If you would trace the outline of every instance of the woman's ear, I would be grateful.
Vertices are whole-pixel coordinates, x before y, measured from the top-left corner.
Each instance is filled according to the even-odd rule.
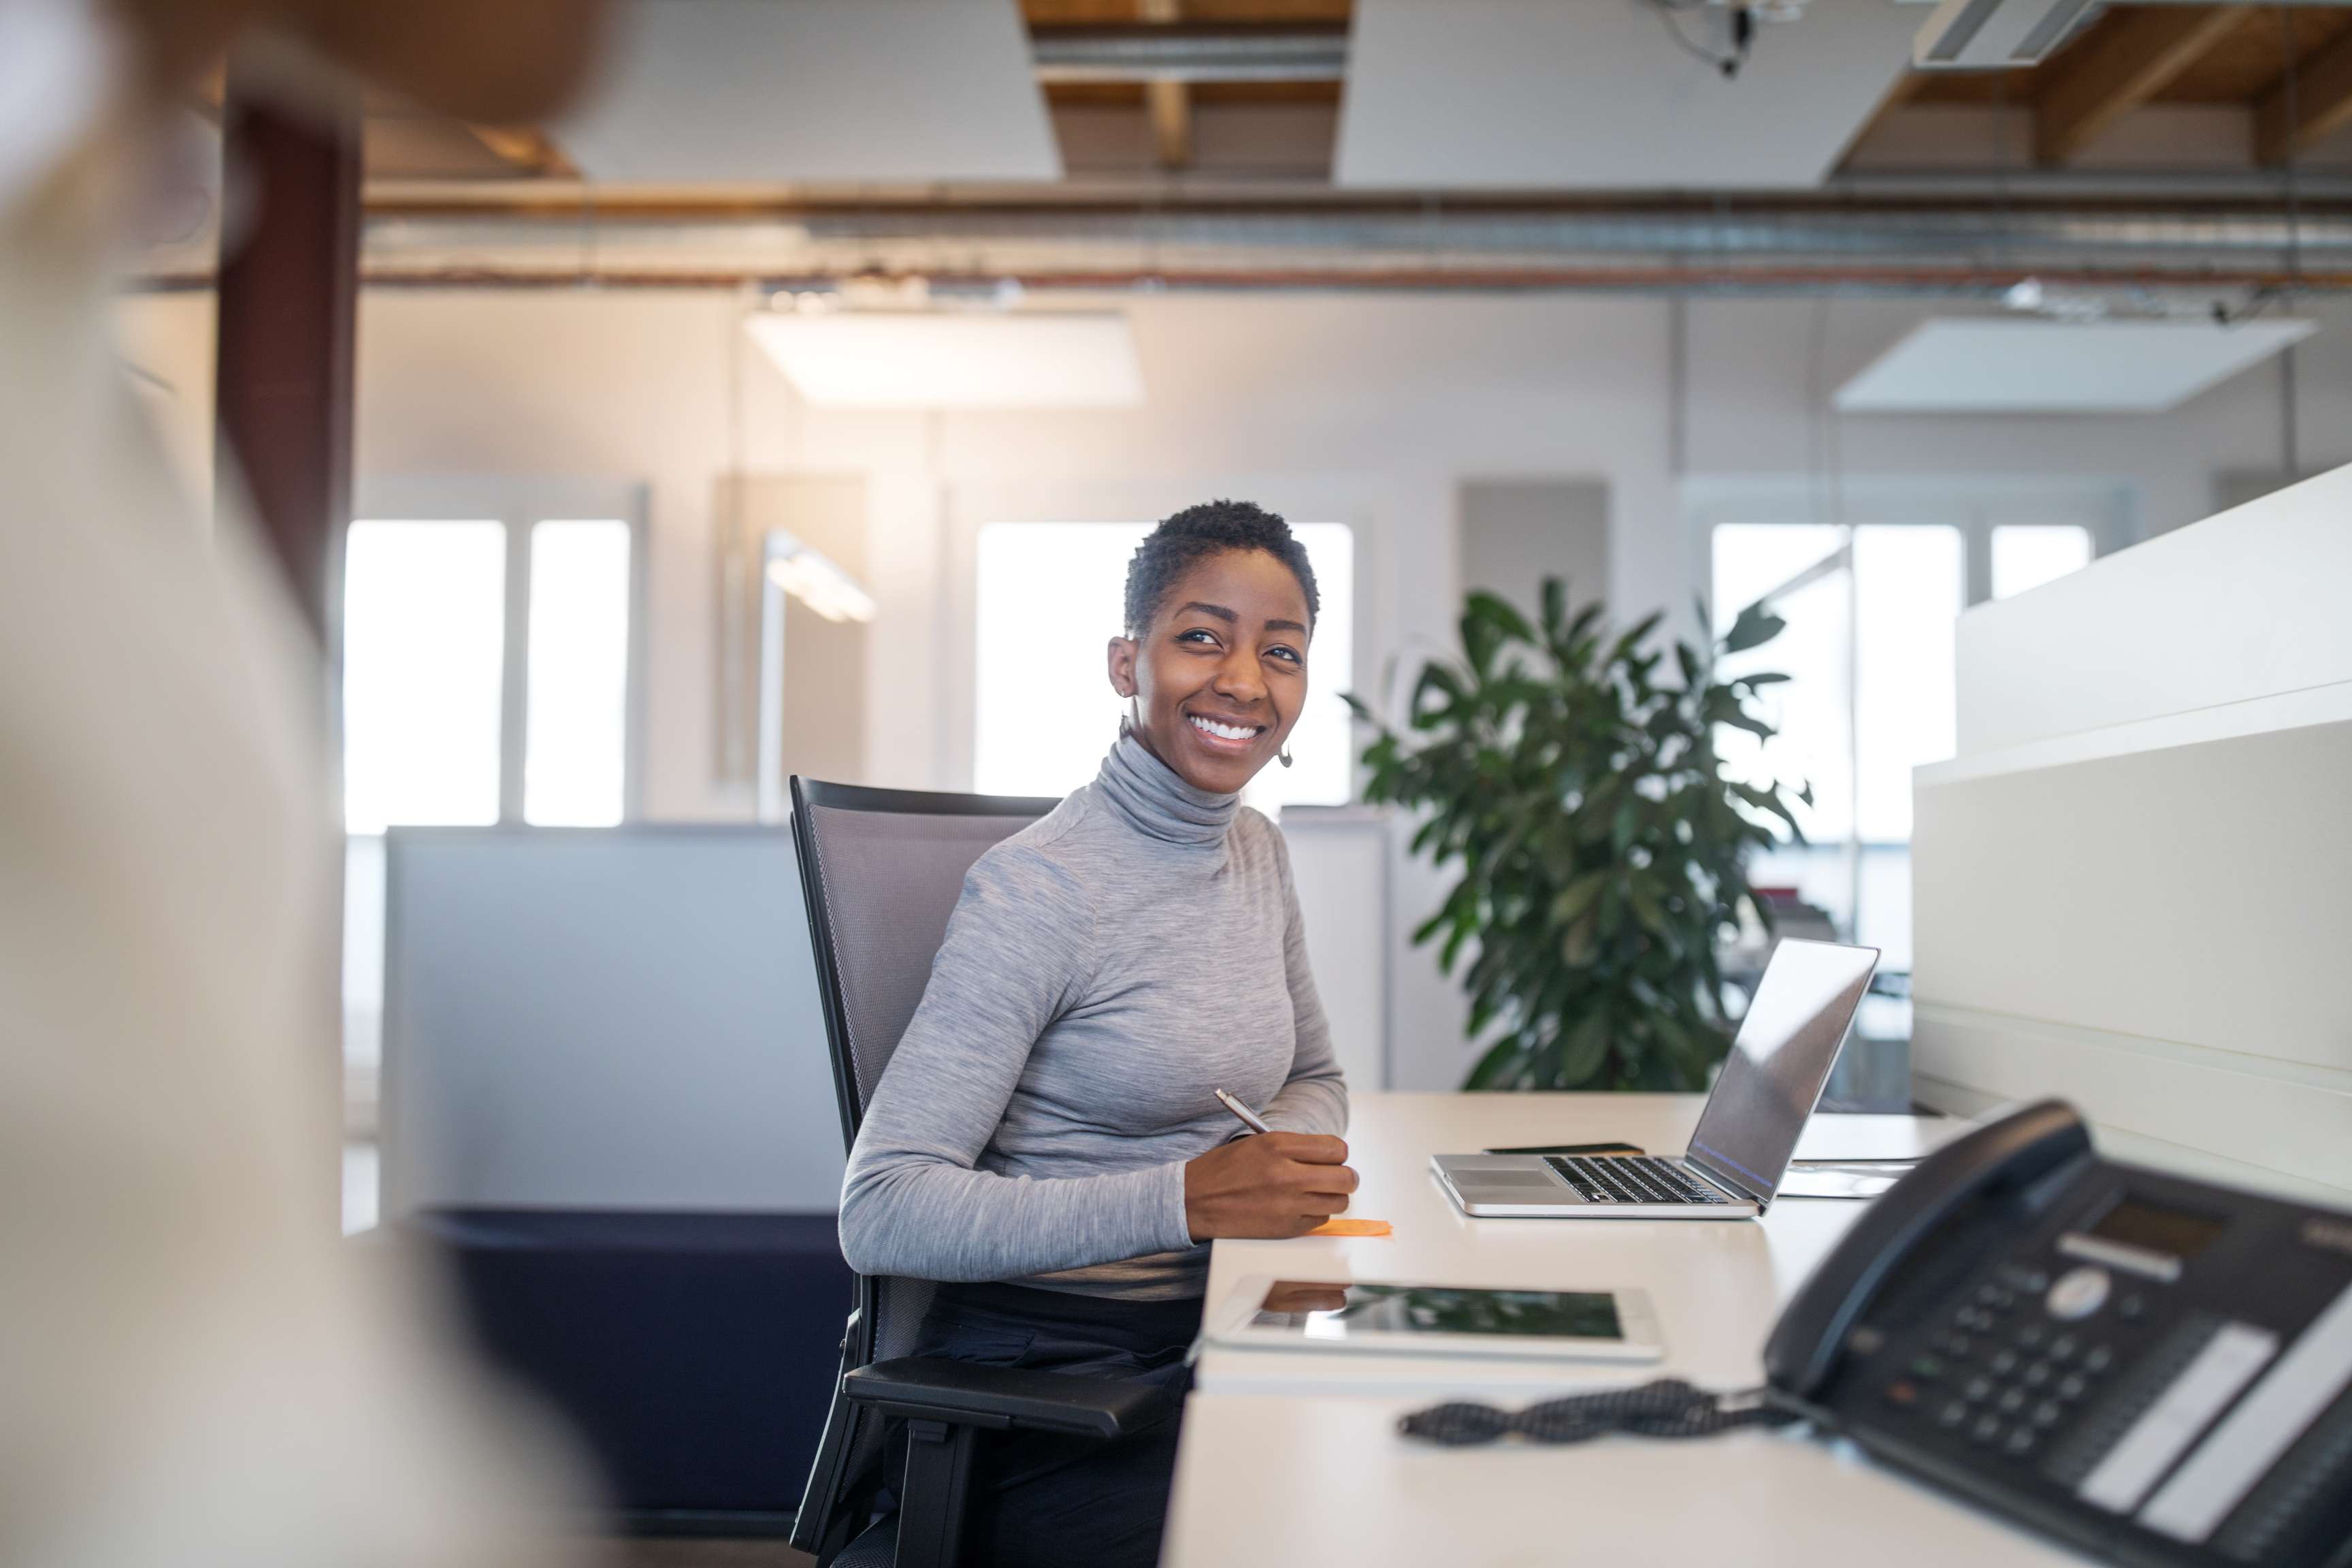
[[[1108,668],[1110,683],[1115,692],[1123,699],[1133,699],[1138,693],[1136,672],[1137,644],[1134,639],[1122,637],[1109,639],[1108,646]]]

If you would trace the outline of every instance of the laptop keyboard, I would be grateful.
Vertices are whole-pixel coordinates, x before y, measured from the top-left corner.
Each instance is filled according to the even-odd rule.
[[[1545,1155],[1547,1163],[1591,1203],[1706,1204],[1720,1205],[1730,1201],[1727,1195],[1690,1178],[1675,1163],[1654,1157],[1612,1156],[1601,1157]]]

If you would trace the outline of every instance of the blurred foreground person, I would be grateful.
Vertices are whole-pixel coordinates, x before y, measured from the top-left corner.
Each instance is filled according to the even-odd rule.
[[[339,917],[326,873],[336,847],[320,733],[321,668],[273,565],[239,519],[222,517],[210,540],[165,472],[115,364],[108,325],[109,274],[149,126],[237,31],[265,24],[396,89],[472,118],[526,118],[549,108],[586,58],[590,0],[278,0],[278,4],[154,0],[0,0],[0,1563],[46,1565],[531,1565],[557,1555],[533,1538],[562,1506],[544,1447],[478,1390],[434,1328],[425,1290],[394,1268],[362,1278],[335,1229],[335,1007],[326,939]]]

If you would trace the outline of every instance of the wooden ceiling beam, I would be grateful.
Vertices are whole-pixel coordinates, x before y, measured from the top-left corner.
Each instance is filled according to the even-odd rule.
[[[2284,79],[2256,101],[2255,148],[2258,161],[2268,165],[2284,163],[2321,137],[2352,121],[2352,34],[2346,34],[2294,68],[2291,83]]]
[[[2035,97],[2034,140],[2037,161],[2048,166],[2066,163],[2124,114],[2146,102],[2254,11],[2251,6],[2158,5],[2119,11],[2045,69],[2051,74]]]
[[[1188,84],[1178,80],[1155,79],[1146,83],[1145,93],[1159,163],[1163,170],[1181,170],[1191,166],[1193,155],[1191,103]],[[1182,21],[1182,0],[1137,0],[1139,19],[1146,23],[1168,25]]]
[[[491,153],[538,177],[566,179],[576,178],[579,172],[559,147],[542,132],[533,127],[493,126],[469,122],[466,130]]]

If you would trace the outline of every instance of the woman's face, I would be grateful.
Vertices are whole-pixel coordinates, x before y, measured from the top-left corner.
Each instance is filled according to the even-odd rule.
[[[1140,638],[1115,637],[1109,644],[1109,672],[1114,689],[1135,701],[1137,733],[1144,745],[1191,785],[1216,794],[1235,794],[1279,752],[1302,710],[1307,689],[1308,611],[1303,588],[1286,565],[1266,551],[1228,550],[1200,561],[1173,583]]]

